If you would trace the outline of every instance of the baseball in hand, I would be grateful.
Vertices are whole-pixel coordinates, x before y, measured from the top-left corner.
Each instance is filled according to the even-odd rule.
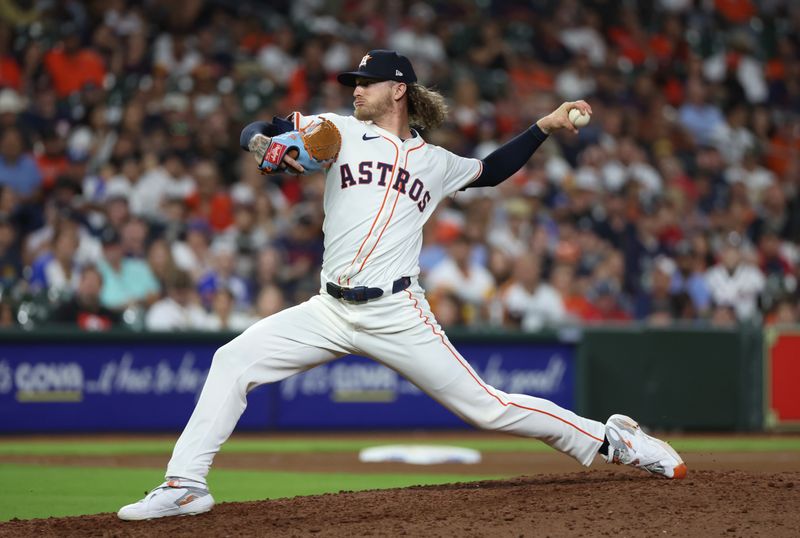
[[[584,113],[580,110],[576,108],[572,108],[568,114],[569,119],[574,126],[578,128],[584,127],[589,123],[590,119],[590,114]]]

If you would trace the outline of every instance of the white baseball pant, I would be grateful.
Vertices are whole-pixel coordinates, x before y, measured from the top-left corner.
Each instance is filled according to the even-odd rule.
[[[603,441],[605,428],[602,423],[581,417],[547,400],[526,395],[505,393],[486,384],[455,349],[434,318],[421,287],[414,283],[409,289],[362,304],[345,303],[324,293],[305,302],[259,321],[216,352],[206,381],[192,416],[175,446],[166,474],[204,482],[215,455],[229,437],[245,408],[247,392],[262,384],[276,382],[349,353],[371,357],[407,378],[422,390],[460,417],[479,428],[535,438],[572,457],[584,465],[590,465]]]

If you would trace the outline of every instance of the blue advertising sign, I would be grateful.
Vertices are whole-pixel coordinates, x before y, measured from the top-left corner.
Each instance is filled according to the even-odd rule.
[[[180,431],[187,422],[201,391],[217,343],[149,342],[25,342],[0,344],[0,433],[21,432],[116,431]],[[366,358],[349,356],[318,367],[274,385],[260,387],[248,394],[248,406],[236,429],[437,428],[466,427],[462,421],[394,371]],[[458,347],[485,382],[508,393],[521,393],[545,398],[570,409],[575,404],[575,349],[573,344],[535,342],[526,344],[466,344]]]
[[[355,428],[456,427],[467,426],[464,422],[394,371],[363,357],[348,356],[297,375],[280,383],[277,422],[278,428]],[[467,344],[458,346],[459,350],[486,383],[508,393],[520,393],[545,398],[563,407],[574,409],[575,397],[575,361],[574,344],[493,344]]]
[[[75,343],[33,343],[3,344],[0,348],[0,432],[114,431],[129,430],[180,430],[187,422],[204,383],[216,346],[179,343]],[[248,396],[249,407],[239,424],[240,429],[265,428],[268,424],[268,396],[264,390],[256,390]]]

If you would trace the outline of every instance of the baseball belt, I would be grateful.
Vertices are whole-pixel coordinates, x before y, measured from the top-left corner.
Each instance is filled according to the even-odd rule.
[[[362,286],[352,287],[342,287],[332,282],[326,282],[326,292],[333,297],[348,302],[357,304],[381,297],[385,293],[382,288]],[[412,281],[411,277],[401,277],[393,282],[392,287],[392,294],[402,291],[409,287]]]

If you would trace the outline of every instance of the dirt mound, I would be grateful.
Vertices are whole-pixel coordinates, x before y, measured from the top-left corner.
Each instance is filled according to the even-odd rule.
[[[503,480],[375,491],[353,492],[267,501],[219,504],[209,515],[139,522],[120,522],[113,514],[7,522],[0,524],[0,536],[109,536],[122,537],[166,535],[172,538],[183,536],[393,536],[596,536],[795,536],[800,524],[800,473],[758,474],[741,471],[691,471],[686,480],[670,481],[648,476],[626,469],[615,471],[593,471]]]

